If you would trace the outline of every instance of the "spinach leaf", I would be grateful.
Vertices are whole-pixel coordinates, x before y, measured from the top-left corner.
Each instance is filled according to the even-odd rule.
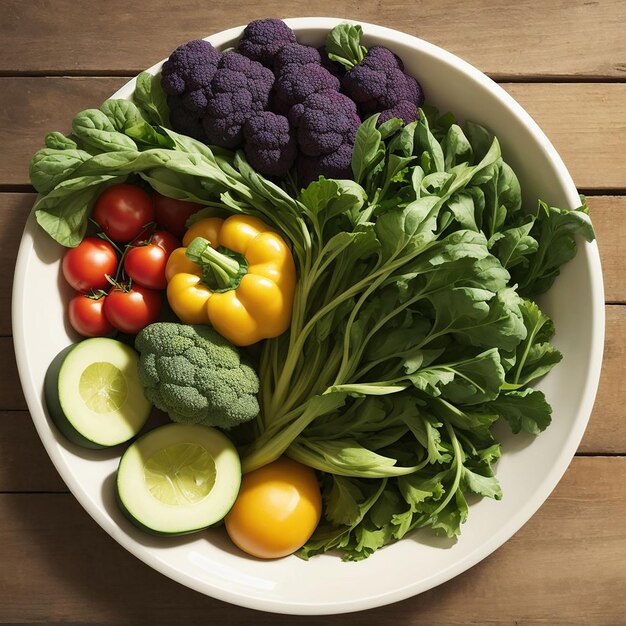
[[[352,157],[352,169],[355,182],[361,184],[367,172],[371,170],[384,156],[384,151],[381,133],[376,127],[378,115],[374,115],[365,120],[360,126],[356,134]]]
[[[169,127],[169,108],[167,104],[166,96],[161,86],[160,74],[154,76],[147,72],[141,72],[136,79],[135,89],[133,93],[133,101],[142,111],[148,122],[161,126]]]
[[[113,152],[123,150],[136,150],[138,145],[129,137],[118,131],[104,112],[96,109],[88,109],[78,114],[74,119],[72,123],[72,128],[77,137],[87,145],[94,149],[109,152]]]
[[[39,193],[46,194],[53,190],[56,185],[72,176],[79,166],[93,157],[87,152],[73,148],[44,148],[36,153],[30,163],[29,174],[31,183]]]

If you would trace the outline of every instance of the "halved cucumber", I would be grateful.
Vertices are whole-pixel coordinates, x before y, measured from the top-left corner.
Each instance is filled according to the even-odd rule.
[[[151,404],[145,397],[143,387],[138,378],[138,355],[131,347],[113,339],[105,338],[92,338],[70,346],[64,350],[53,360],[46,374],[44,390],[47,407],[51,417],[61,432],[70,440],[84,447],[97,449],[113,446],[128,441],[139,432],[147,420],[151,410]]]
[[[116,497],[122,512],[138,527],[154,534],[178,535],[190,533],[205,529],[222,519],[232,507],[238,494],[241,480],[241,468],[239,456],[234,446],[228,438],[217,430],[208,426],[171,423],[157,428],[143,435],[129,447],[121,458],[116,480]]]

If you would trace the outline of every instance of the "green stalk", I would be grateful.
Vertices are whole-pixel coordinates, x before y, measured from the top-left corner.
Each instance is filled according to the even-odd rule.
[[[202,237],[196,237],[187,247],[185,254],[190,260],[202,267],[203,271],[203,279],[209,287],[218,291],[225,291],[237,288],[242,278],[247,272],[247,263],[238,261],[234,258],[225,255],[212,248],[210,242]]]
[[[262,433],[242,459],[242,471],[246,473],[259,468],[275,460],[286,451],[296,437],[313,421],[318,417],[331,412],[342,406],[345,401],[345,394],[336,394],[334,401],[325,403],[321,411],[318,404],[319,398],[315,397],[294,411],[296,415],[301,411],[300,416],[283,428],[281,421],[274,423],[269,429]],[[285,415],[282,421],[287,421]]]
[[[284,402],[287,390],[291,381],[292,375],[305,343],[314,326],[325,316],[345,301],[356,295],[366,288],[381,275],[389,274],[406,263],[408,259],[404,257],[399,260],[393,261],[394,257],[391,257],[387,265],[359,281],[313,315],[297,337],[294,343],[291,343],[283,368],[276,385],[271,406],[273,412]]]
[[[450,425],[444,418],[443,423],[451,439],[451,441],[454,451],[454,463],[456,471],[453,483],[445,499],[430,516],[430,520],[437,515],[444,509],[454,496],[459,487],[463,468],[462,454],[462,450],[454,430]]]

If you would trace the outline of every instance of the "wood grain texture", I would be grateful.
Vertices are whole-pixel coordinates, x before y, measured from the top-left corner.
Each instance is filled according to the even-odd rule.
[[[624,164],[624,146],[626,142],[626,84],[560,84],[552,83],[526,84],[504,83],[503,87],[525,107],[550,138],[561,155],[578,187],[598,189],[626,188],[626,168]],[[68,131],[73,117],[78,111],[91,107],[96,107],[129,79],[118,77],[72,77],[8,78],[0,78],[0,138],[3,148],[0,158],[0,184],[19,185],[29,184],[28,166],[34,152],[42,147],[45,134],[52,130]]]
[[[0,411],[0,492],[52,491],[67,492],[67,487],[55,468],[38,436],[30,415],[27,411]]]
[[[0,495],[0,538],[3,548],[3,566],[0,570],[0,622],[63,622],[86,624],[150,624],[155,626],[182,623],[245,624],[281,626],[294,623],[321,626],[399,624],[407,625],[516,624],[619,624],[626,610],[626,595],[615,591],[626,587],[626,571],[622,560],[626,550],[626,502],[622,486],[626,480],[626,458],[576,458],[555,491],[534,517],[507,543],[487,559],[454,580],[421,595],[393,605],[353,615],[297,618],[256,612],[224,604],[180,586],[142,564],[105,534],[70,495]]]
[[[532,85],[511,83],[502,85],[525,109],[535,120],[547,135],[563,159],[577,187],[601,189],[626,187],[625,149],[626,137],[626,108],[623,104],[626,99],[626,84],[569,84],[547,83]]]
[[[407,3],[400,0],[381,2],[350,0],[339,4],[331,0],[320,0],[314,5],[303,0],[268,0],[262,3],[251,0],[230,3],[208,4],[199,0],[185,0],[176,3],[160,0],[137,4],[123,0],[108,0],[105,9],[96,0],[76,2],[69,0],[3,0],[0,39],[5,43],[0,61],[0,71],[54,73],[79,72],[136,72],[167,56],[181,43],[268,16],[290,17],[314,14],[350,18],[398,29],[444,47],[493,76],[623,77],[626,70],[626,41],[623,36],[623,24],[626,19],[626,5],[620,0],[555,0],[547,3],[541,0],[497,1],[470,0],[460,3],[453,0]]]

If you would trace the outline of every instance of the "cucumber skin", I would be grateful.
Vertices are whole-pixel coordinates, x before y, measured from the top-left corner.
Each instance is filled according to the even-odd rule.
[[[47,369],[44,381],[44,392],[45,402],[50,416],[57,429],[70,441],[82,447],[90,449],[103,449],[109,447],[97,443],[87,438],[78,431],[74,427],[65,415],[59,400],[58,381],[59,372],[62,365],[68,355],[78,344],[71,344],[62,350],[53,360]]]
[[[118,482],[119,472],[116,472],[115,486],[114,490],[116,502],[120,510],[129,521],[135,526],[141,530],[153,536],[168,537],[174,537],[188,535],[200,532],[212,527],[220,525],[223,521],[221,520],[211,525],[191,530],[185,531],[169,532],[159,531],[147,526],[142,523],[128,511],[121,498],[119,493]]]

